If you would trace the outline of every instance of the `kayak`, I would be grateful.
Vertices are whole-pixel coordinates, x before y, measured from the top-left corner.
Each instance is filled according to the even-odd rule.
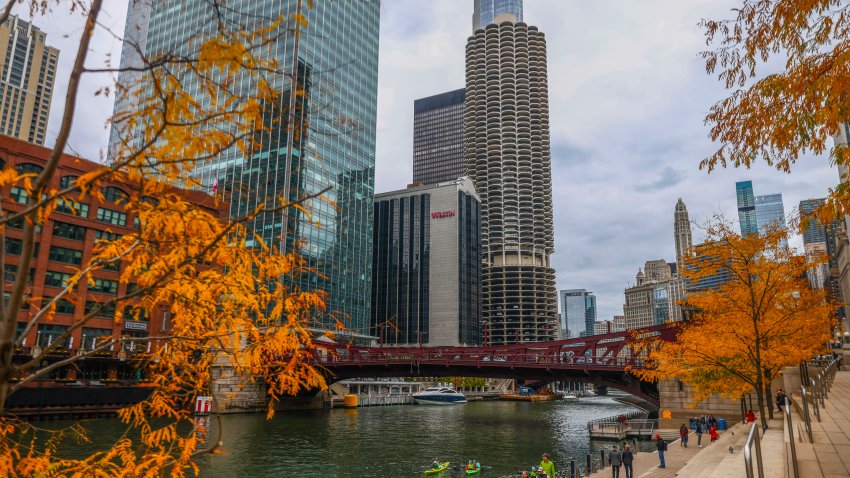
[[[450,462],[445,462],[438,468],[434,468],[424,471],[425,476],[426,475],[430,475],[437,474],[443,471],[449,466]]]
[[[465,470],[466,474],[471,476],[472,475],[477,475],[481,470],[480,466],[479,468],[478,468],[471,470]]]

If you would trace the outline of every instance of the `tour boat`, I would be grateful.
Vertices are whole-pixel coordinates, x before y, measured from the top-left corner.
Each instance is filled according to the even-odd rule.
[[[449,386],[439,386],[437,387],[429,387],[422,391],[413,394],[413,398],[417,404],[435,404],[439,405],[460,404],[467,403],[466,396]]]

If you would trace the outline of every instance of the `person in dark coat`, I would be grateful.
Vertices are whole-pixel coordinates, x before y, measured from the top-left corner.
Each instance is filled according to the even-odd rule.
[[[634,459],[634,456],[629,445],[626,444],[622,453],[621,459],[624,467],[625,473],[625,478],[633,478],[633,469],[632,467]]]
[[[785,393],[781,390],[783,389],[777,389],[776,398],[777,408],[781,411],[782,411],[784,406],[785,406],[786,398]]]
[[[622,456],[618,449],[616,445],[614,445],[608,455],[609,460],[612,470],[612,478],[619,478],[619,473],[622,462]]]
[[[695,431],[697,435],[698,439],[698,448],[701,448],[701,442],[702,436],[705,431],[703,423],[697,420],[696,425],[696,429]]]
[[[667,450],[667,445],[665,441],[661,438],[659,434],[656,434],[656,447],[658,452],[660,463],[659,468],[666,468],[664,454]]]
[[[687,447],[688,445],[688,435],[689,433],[688,429],[685,424],[682,424],[679,429],[681,441],[679,446]]]

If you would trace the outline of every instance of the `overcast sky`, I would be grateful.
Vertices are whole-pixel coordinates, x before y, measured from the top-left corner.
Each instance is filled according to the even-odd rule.
[[[751,170],[722,170],[708,175],[697,168],[698,162],[713,150],[702,120],[711,105],[725,94],[719,82],[707,75],[698,53],[706,46],[697,24],[701,18],[729,17],[734,0],[525,0],[525,20],[547,34],[556,250],[553,259],[559,289],[585,288],[596,293],[600,320],[622,313],[623,291],[646,260],[663,258],[674,261],[673,211],[678,196],[686,202],[692,221],[702,223],[715,212],[737,220],[734,181],[752,179],[756,195],[782,192],[787,215],[792,214],[801,199],[824,196],[838,176],[825,158],[803,158],[790,176],[761,165]],[[464,86],[464,54],[466,41],[471,32],[472,0],[382,0],[377,137],[376,192],[402,188],[412,180],[412,126],[413,100]],[[104,124],[112,109],[112,98],[92,97],[96,88],[109,83],[109,78],[88,76],[83,80],[84,100],[78,103],[77,119],[69,144],[76,153],[95,160],[102,156],[108,134]],[[47,144],[52,143],[62,116],[65,88],[82,22],[69,20],[65,10],[35,21],[48,35],[48,43],[61,49],[59,71],[51,112]],[[117,65],[121,43],[107,29],[122,35],[127,1],[108,0],[88,65],[101,65],[110,53]],[[695,242],[702,236],[695,227]],[[790,244],[802,246],[798,237]]]

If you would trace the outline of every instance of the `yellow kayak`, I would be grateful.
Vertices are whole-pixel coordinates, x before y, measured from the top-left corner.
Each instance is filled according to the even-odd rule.
[[[445,470],[450,464],[450,462],[443,462],[439,468],[434,468],[424,471],[425,476],[426,475],[430,475],[437,474]]]

